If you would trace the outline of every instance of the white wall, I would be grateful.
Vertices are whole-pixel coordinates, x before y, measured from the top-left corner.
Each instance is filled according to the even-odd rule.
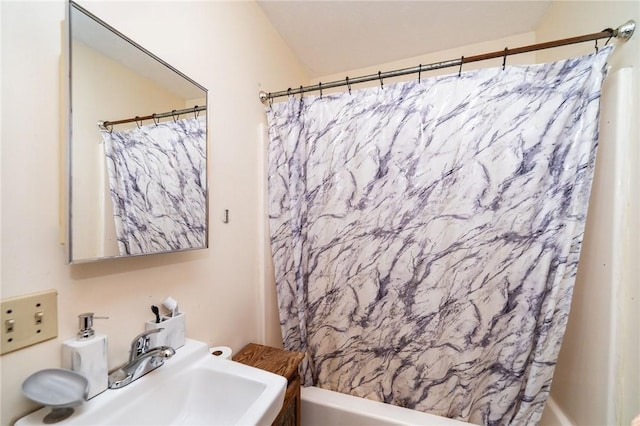
[[[551,389],[551,397],[571,423],[578,425],[630,424],[632,418],[640,412],[640,266],[640,194],[637,190],[640,186],[640,130],[637,119],[640,115],[640,31],[627,43],[619,43],[610,58],[611,71],[603,87],[601,137],[588,219],[569,321]],[[640,1],[563,2],[553,4],[535,32],[539,42],[599,31],[604,28],[619,26],[631,18],[640,23]],[[629,107],[630,127],[621,128],[613,103],[617,98],[610,93],[615,72],[624,67],[630,67],[631,86],[626,88],[631,99]],[[569,56],[594,52],[594,43],[578,45],[538,52],[538,61],[545,62]],[[543,425],[557,424],[549,411],[543,418]],[[619,142],[613,137],[618,131],[623,133]]]
[[[322,83],[339,80],[344,80],[345,76],[354,77],[366,75],[375,75],[379,71],[383,72],[407,68],[448,60],[457,59],[464,55],[468,57],[493,51],[502,51],[506,46],[517,47],[535,43],[535,33],[528,32],[499,39],[481,42],[475,44],[462,46],[453,49],[449,49],[364,68],[352,70],[346,70],[337,74],[328,75],[313,79],[313,84]],[[502,58],[466,64],[462,68],[462,72],[476,69],[502,65]],[[527,64],[536,61],[534,52],[507,57],[507,64]],[[457,67],[450,67],[421,73],[421,78],[427,78],[432,76],[450,74],[459,72]],[[406,81],[419,78],[416,73],[394,78],[384,79],[384,85],[396,81]],[[354,89],[379,85],[379,81],[375,80],[370,82],[351,86]],[[325,92],[330,93],[331,89]],[[344,90],[340,88],[336,90]]]
[[[2,45],[2,187],[1,298],[5,298],[53,288],[58,290],[59,338],[1,356],[1,425],[6,425],[36,407],[20,394],[21,381],[36,370],[60,365],[60,341],[76,334],[78,313],[89,311],[111,316],[109,320],[96,321],[96,329],[109,335],[110,368],[126,361],[130,339],[143,329],[143,322],[151,317],[149,305],[160,303],[168,294],[176,298],[187,315],[188,335],[211,344],[226,344],[237,350],[251,341],[259,342],[264,334],[259,271],[262,199],[262,178],[256,165],[261,163],[258,132],[266,117],[258,98],[259,90],[309,82],[306,74],[254,2],[86,2],[82,5],[209,89],[210,167],[210,246],[208,250],[72,266],[65,265],[64,249],[59,243],[59,186],[60,106],[59,61],[62,39],[61,31],[65,5],[62,1],[24,2],[0,1]],[[230,210],[230,223],[226,225],[219,220],[223,209]]]

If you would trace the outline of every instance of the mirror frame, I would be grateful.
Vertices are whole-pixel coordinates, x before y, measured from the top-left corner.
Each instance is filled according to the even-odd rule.
[[[72,99],[73,81],[72,58],[73,53],[72,44],[73,38],[71,16],[74,9],[83,14],[149,57],[203,91],[205,100],[205,112],[208,113],[208,89],[195,81],[162,59],[131,39],[72,0],[68,0],[65,9],[65,14],[63,46],[63,84],[67,87],[63,88],[62,106],[64,110],[63,128],[64,148],[67,152],[62,152],[60,158],[65,163],[61,165],[61,169],[64,173],[59,180],[65,189],[61,193],[60,223],[61,227],[60,238],[61,244],[65,245],[66,263],[71,265],[98,262],[107,260],[173,253],[205,249],[209,248],[209,151],[209,130],[208,115],[205,141],[205,178],[206,182],[205,195],[205,237],[203,246],[176,250],[172,250],[130,255],[113,255],[91,258],[74,259],[73,254],[73,168],[72,148],[73,140],[73,110]],[[61,198],[66,195],[66,199]]]

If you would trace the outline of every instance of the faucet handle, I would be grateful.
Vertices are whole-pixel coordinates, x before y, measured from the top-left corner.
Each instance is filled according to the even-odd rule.
[[[164,328],[158,328],[143,332],[134,338],[131,343],[130,357],[129,361],[132,362],[133,361],[148,350],[150,345],[150,338],[152,334],[158,333],[164,330]]]

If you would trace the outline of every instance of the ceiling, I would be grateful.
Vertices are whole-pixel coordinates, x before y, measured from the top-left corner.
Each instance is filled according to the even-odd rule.
[[[312,78],[375,65],[456,47],[533,31],[551,3],[551,0],[528,1],[485,1],[481,0],[469,1],[386,0],[368,1],[354,0],[332,1],[302,0],[285,1],[277,0],[258,0],[258,3],[272,23],[309,72]]]

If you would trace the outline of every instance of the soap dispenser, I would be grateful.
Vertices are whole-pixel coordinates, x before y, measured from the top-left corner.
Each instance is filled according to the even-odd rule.
[[[79,330],[76,337],[71,339],[65,340],[62,345],[62,368],[70,369],[81,374],[87,378],[89,383],[88,399],[89,399],[106,390],[108,386],[107,336],[103,334],[95,333],[93,327],[93,319],[106,319],[109,317],[95,317],[93,312],[79,314]]]

